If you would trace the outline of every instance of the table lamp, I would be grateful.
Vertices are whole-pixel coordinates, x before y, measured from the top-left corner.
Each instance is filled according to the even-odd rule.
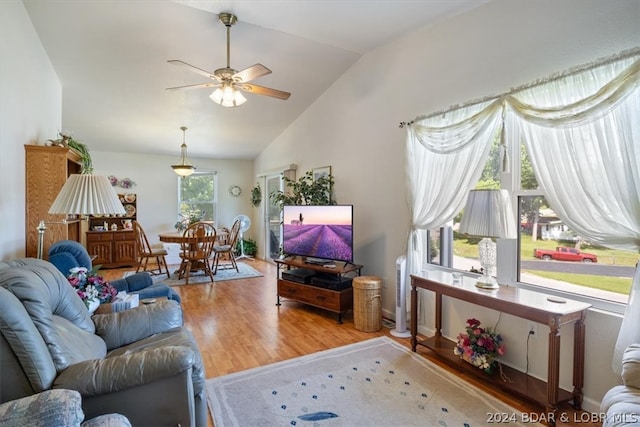
[[[125,215],[126,212],[117,194],[108,179],[103,176],[96,176],[88,174],[72,174],[68,178],[48,211],[49,214],[84,215]],[[38,232],[38,239],[37,258],[43,259],[44,234],[46,227],[45,222],[41,220],[37,228]]]
[[[497,289],[498,285],[494,277],[496,266],[496,244],[491,238],[517,238],[515,221],[508,191],[504,190],[471,190],[467,199],[459,229],[460,232],[471,236],[484,237],[478,244],[479,258],[484,275],[478,279],[476,286],[485,289]]]

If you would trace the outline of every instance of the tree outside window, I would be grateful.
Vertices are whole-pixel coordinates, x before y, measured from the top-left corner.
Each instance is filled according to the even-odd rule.
[[[210,221],[214,221],[216,216],[216,172],[196,172],[189,176],[183,177],[179,177],[179,214],[181,218],[186,218],[198,215],[200,220]]]
[[[521,143],[519,159],[510,159],[509,168],[518,176],[519,189],[512,193],[512,197],[517,198],[518,202],[520,224],[518,240],[519,256],[518,265],[518,281],[534,285],[580,295],[618,302],[626,302],[629,294],[634,266],[637,261],[637,254],[594,245],[579,236],[567,227],[555,215],[540,189],[526,148]],[[456,231],[462,216],[462,212],[455,217],[452,225],[453,233],[443,233],[443,229],[429,231],[429,258],[426,262],[446,265],[447,256],[441,256],[441,251],[452,245],[452,262],[447,266],[466,271],[479,269],[477,244],[480,238],[461,235]],[[494,189],[501,188],[501,180],[505,178],[499,138],[495,139],[486,164],[480,179],[476,185],[476,189]],[[598,263],[591,265],[579,262],[551,260],[547,261],[534,257],[534,249],[554,250],[558,247],[567,247],[596,255]],[[443,241],[442,236],[452,236],[451,241]]]

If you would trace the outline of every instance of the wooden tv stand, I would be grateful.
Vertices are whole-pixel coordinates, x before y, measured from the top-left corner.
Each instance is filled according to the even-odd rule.
[[[342,324],[342,318],[343,314],[353,307],[353,291],[352,286],[342,290],[325,289],[311,284],[299,283],[282,278],[282,272],[295,268],[302,268],[337,276],[338,279],[350,274],[358,276],[361,272],[362,266],[360,265],[338,262],[334,262],[335,267],[328,267],[312,263],[307,263],[303,257],[291,257],[283,259],[278,259],[274,260],[277,266],[277,306],[281,305],[280,297],[293,300],[330,311],[338,314],[338,323]]]
[[[448,364],[469,373],[482,376],[483,380],[517,395],[522,398],[544,406],[549,420],[549,425],[554,426],[559,402],[570,401],[576,409],[581,409],[583,397],[582,390],[584,381],[585,317],[590,304],[562,298],[562,302],[554,302],[554,297],[542,293],[501,284],[500,289],[494,291],[478,289],[475,285],[476,279],[464,276],[461,284],[454,284],[450,273],[441,271],[428,271],[428,278],[411,275],[411,348],[415,353],[417,344],[427,347]],[[482,306],[549,326],[548,344],[548,373],[546,382],[535,378],[515,369],[502,365],[503,372],[510,381],[503,381],[499,375],[490,375],[466,362],[452,352],[456,343],[442,336],[442,295]],[[570,392],[559,388],[560,352],[560,330],[562,325],[574,323],[573,362],[573,391]],[[435,292],[435,336],[422,340],[417,338],[417,288]]]

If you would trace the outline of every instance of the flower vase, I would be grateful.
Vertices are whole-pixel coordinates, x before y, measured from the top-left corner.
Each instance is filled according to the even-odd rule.
[[[100,301],[97,299],[93,299],[89,301],[88,302],[88,306],[87,306],[89,314],[92,315],[98,308],[100,304]]]

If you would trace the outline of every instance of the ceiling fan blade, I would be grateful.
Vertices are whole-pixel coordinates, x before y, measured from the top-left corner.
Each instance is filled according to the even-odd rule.
[[[212,83],[205,83],[188,85],[175,87],[166,88],[166,90],[171,90],[190,89],[206,88],[213,87],[219,87],[220,85],[219,83],[215,83],[211,82]]]
[[[241,83],[250,81],[260,77],[271,73],[272,71],[263,65],[258,63],[236,73],[232,77],[233,79]]]
[[[288,92],[278,90],[266,87],[253,84],[239,84],[235,85],[242,90],[247,92],[256,94],[269,96],[280,99],[286,100],[292,95]]]
[[[168,60],[167,62],[171,64],[176,65],[182,66],[187,68],[194,72],[195,72],[204,76],[212,79],[217,80],[216,76],[213,74],[207,71],[201,69],[185,62],[180,60]]]

